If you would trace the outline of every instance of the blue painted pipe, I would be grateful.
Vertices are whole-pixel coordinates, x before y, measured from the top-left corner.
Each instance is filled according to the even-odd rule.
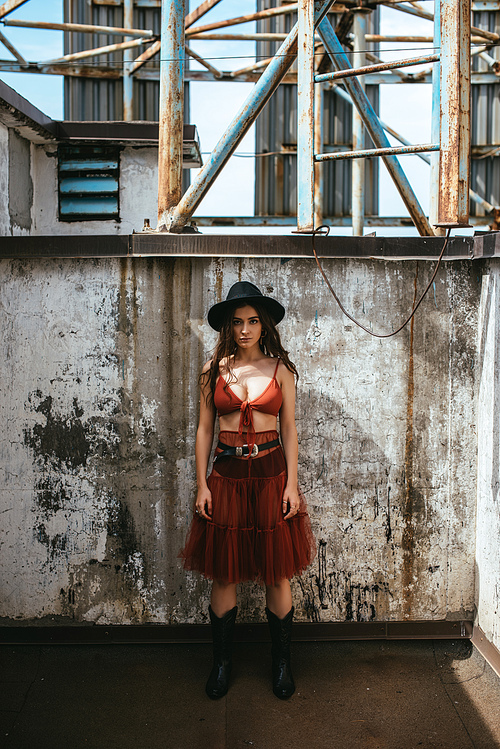
[[[281,80],[296,58],[297,50],[298,25],[296,23],[276,54],[215,147],[212,153],[178,204],[166,217],[165,228],[169,232],[180,233],[215,180],[220,172],[279,84]],[[321,0],[315,3],[315,26],[324,17],[332,4],[332,0]]]
[[[430,236],[434,235],[432,228],[420,205],[402,168],[395,156],[384,156],[384,161],[391,176],[420,234],[424,236]],[[373,108],[356,78],[346,78],[344,84],[348,90],[354,103],[361,115],[374,144],[378,148],[391,148],[391,145]],[[347,69],[352,67],[328,19],[324,19],[320,22],[318,29],[325,48],[331,59],[332,63],[337,70]]]

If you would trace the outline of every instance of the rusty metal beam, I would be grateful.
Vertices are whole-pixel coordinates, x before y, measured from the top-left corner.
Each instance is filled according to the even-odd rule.
[[[348,77],[364,75],[377,72],[419,65],[428,62],[435,62],[439,61],[439,54],[423,56],[397,61],[383,62],[368,66],[363,66],[349,70],[338,71],[317,75],[315,77],[315,82],[338,80],[344,78]]]
[[[92,49],[84,50],[66,55],[62,57],[46,61],[42,61],[39,65],[51,65],[84,59],[90,57],[107,55],[119,51],[130,49],[141,46],[150,40],[145,39],[134,39],[134,40],[108,45]]]
[[[467,226],[469,217],[470,128],[470,31],[471,15],[470,0],[440,0],[441,63],[440,68],[440,130],[439,205],[437,226]]]
[[[185,16],[185,29],[189,28],[193,24],[200,18],[207,13],[222,0],[205,0],[196,8]]]
[[[433,235],[433,231],[416,197],[406,176],[397,159],[394,155],[384,156],[384,162],[418,230],[421,235]],[[381,124],[372,106],[360,86],[359,81],[355,78],[346,78],[345,83],[354,104],[360,113],[373,142],[378,149],[385,148],[390,148],[390,144]],[[337,70],[348,69],[352,67],[328,19],[324,19],[319,25],[319,31],[326,50],[329,55],[333,65]]]
[[[161,41],[157,40],[152,44],[139,56],[133,62],[130,67],[130,74],[132,75],[146,63],[159,53],[161,49]]]
[[[229,78],[236,78],[240,76],[245,74],[254,72],[266,67],[274,58],[270,57],[265,59],[241,69],[233,71],[229,74]]]
[[[365,159],[355,159],[352,164],[352,183],[351,187],[352,197],[352,230],[354,236],[364,236],[365,188]],[[365,56],[364,51],[366,46],[367,16],[368,11],[364,8],[355,9],[352,29],[354,38],[353,43],[353,61],[358,69],[365,66]],[[353,106],[352,113],[352,135],[353,151],[363,151],[365,144],[365,130],[363,120],[357,108]],[[362,76],[359,80],[361,90],[365,91],[365,82]],[[336,71],[341,74],[349,71]]]
[[[323,84],[317,84],[314,89],[314,153],[321,153],[323,150],[323,121],[324,99],[324,91]],[[324,171],[323,164],[319,162],[314,164],[314,193],[313,197],[314,213],[314,226],[319,228],[323,223],[323,206],[324,178]]]
[[[401,155],[422,153],[426,152],[439,151],[439,144],[420,144],[416,145],[376,148],[378,149],[370,149],[351,151],[343,151],[320,154],[315,156],[315,160],[319,162],[370,158],[375,157],[381,157],[391,155]]]
[[[215,79],[219,79],[223,77],[223,73],[213,66],[206,60],[195,52],[187,45],[185,45],[185,49],[186,53],[192,58],[198,62],[213,74]]]
[[[413,7],[397,4],[390,4],[386,2],[380,4],[389,5],[395,9],[430,21],[435,21],[435,15],[421,8],[411,8]],[[471,25],[470,29],[472,34],[488,40],[492,42],[498,42],[500,39],[500,35],[494,32],[491,32]]]
[[[209,189],[239,143],[264,107],[295,59],[297,52],[297,36],[298,28],[296,23],[290,32],[287,39],[281,46],[241,108],[228,127],[205,164],[178,204],[171,212],[164,229],[174,233],[180,233]],[[319,22],[327,12],[332,0],[321,0],[315,3],[315,23]]]
[[[159,121],[158,174],[158,216],[157,231],[166,231],[170,210],[179,203],[182,195],[182,156],[184,99],[185,17],[185,0],[162,0],[161,31],[160,92]]]
[[[131,64],[134,60],[134,51],[130,48],[126,48],[123,53],[123,121],[133,121],[133,115],[134,103],[133,99],[134,80],[131,74]],[[133,0],[124,0],[123,21],[125,27],[132,28],[133,24],[133,17],[134,5]]]
[[[37,22],[12,19],[1,22],[6,26],[47,30],[58,30],[81,33],[101,34],[121,36],[140,37],[154,36],[153,30],[143,30],[131,28],[95,25],[91,24],[65,23]]]
[[[28,63],[25,59],[17,50],[5,36],[0,32],[0,41],[11,53],[18,61],[22,67],[28,67]]]
[[[186,36],[190,36],[193,34],[213,30],[264,19],[280,15],[296,12],[298,8],[298,3],[288,5],[280,6],[242,16],[226,19],[192,28],[186,31]]]
[[[310,233],[314,228],[314,52],[314,6],[312,0],[299,0],[298,7],[298,61],[297,156],[297,232]]]
[[[27,2],[29,0],[8,0],[0,6],[0,18],[2,18]]]

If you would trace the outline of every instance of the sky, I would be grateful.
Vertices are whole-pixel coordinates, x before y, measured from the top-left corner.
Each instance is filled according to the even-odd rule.
[[[253,216],[254,159],[250,157],[255,151],[255,134],[253,126],[249,131],[197,210],[198,215],[229,216]],[[212,83],[191,83],[191,122],[197,125],[204,157],[211,151],[250,92],[253,84],[216,82]],[[380,118],[413,143],[430,143],[431,111],[431,85],[398,84],[380,86]],[[20,73],[0,73],[0,78],[53,119],[63,119],[63,77]],[[29,61],[54,59],[62,54],[63,32],[5,27],[1,31]],[[215,67],[226,70],[238,69],[254,61],[255,47],[254,42],[225,42],[193,41],[189,45],[202,56],[210,60]],[[433,35],[431,22],[384,7],[381,11],[381,33],[389,34]],[[400,161],[424,210],[428,213],[429,179],[429,166],[416,156],[402,156]],[[30,0],[11,14],[9,18],[51,21],[62,21],[63,0]],[[380,165],[380,215],[407,216],[407,212],[385,167]],[[256,0],[223,0],[198,23],[204,23],[253,12]],[[432,45],[406,43],[382,44],[380,55],[383,59],[403,59],[414,55],[415,49],[430,55]],[[417,233],[413,228],[384,229],[377,227],[377,234],[399,235]],[[237,26],[237,32],[248,33],[254,29],[254,23]],[[432,12],[433,0],[424,0],[423,6]],[[350,234],[352,230],[335,228],[335,234]],[[283,233],[281,229],[266,228],[266,233]],[[2,58],[11,59],[10,53],[3,47]],[[199,5],[199,0],[191,0],[191,8]],[[200,68],[196,62],[190,62],[193,69]],[[192,180],[198,170],[192,170]],[[212,230],[221,233],[221,228]]]

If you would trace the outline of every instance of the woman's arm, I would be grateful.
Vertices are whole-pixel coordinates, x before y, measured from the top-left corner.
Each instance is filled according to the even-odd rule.
[[[208,463],[212,446],[214,434],[215,410],[213,402],[209,405],[207,402],[207,396],[209,393],[209,383],[207,377],[201,386],[200,403],[200,413],[196,439],[195,454],[196,462],[197,484],[198,489],[196,503],[195,507],[200,516],[209,520],[212,513],[212,499],[210,491],[207,484],[207,475]],[[203,367],[203,373],[208,372],[210,365],[210,361]]]
[[[283,511],[286,520],[296,514],[299,508],[299,499],[297,485],[298,447],[297,431],[295,421],[295,382],[294,375],[284,365],[280,363],[280,375],[279,379],[282,391],[283,402],[280,412],[280,430],[287,466],[287,482],[283,497]]]

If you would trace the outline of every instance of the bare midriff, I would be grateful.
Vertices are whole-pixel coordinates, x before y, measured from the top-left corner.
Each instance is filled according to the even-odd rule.
[[[252,414],[254,426],[256,432],[272,431],[277,429],[277,418],[271,414],[267,414],[254,410]],[[240,423],[240,410],[228,414],[219,416],[219,421],[220,431],[238,431]]]

